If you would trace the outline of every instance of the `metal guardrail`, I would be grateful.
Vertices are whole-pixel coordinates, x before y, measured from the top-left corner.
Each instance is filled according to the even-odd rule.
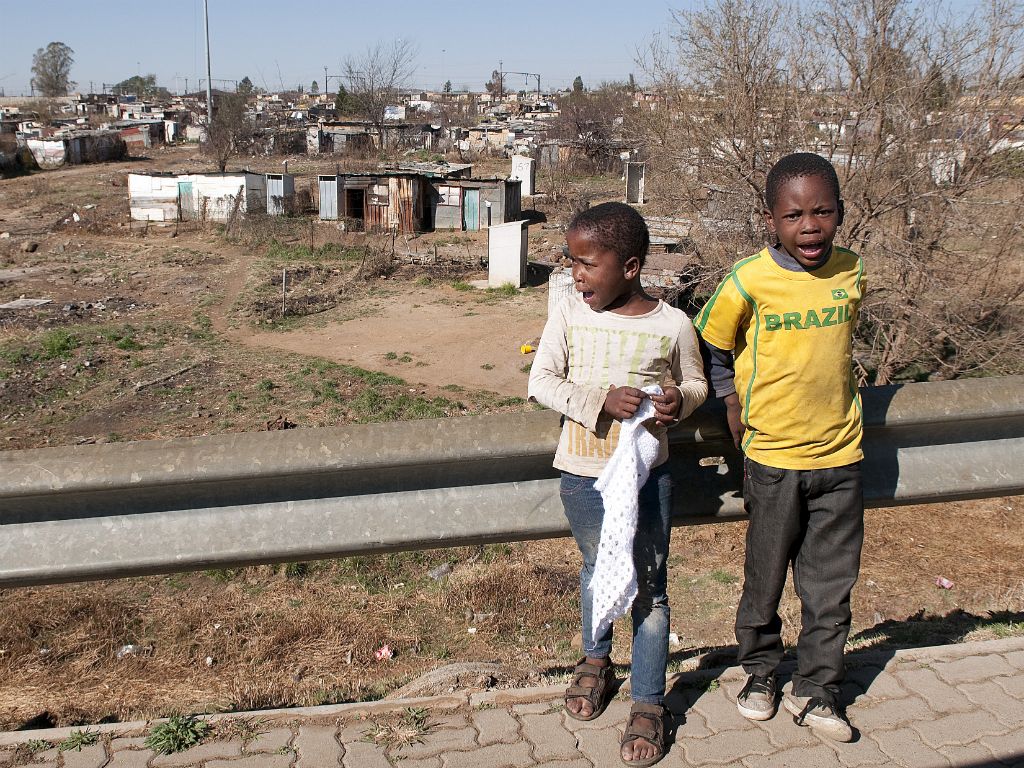
[[[529,413],[61,448],[0,452],[0,587],[93,579],[569,535],[551,462],[559,431],[557,414],[541,411]],[[872,507],[1024,493],[1024,376],[871,388],[862,390],[866,425],[864,474],[866,501]],[[677,484],[675,524],[694,524],[742,518],[741,460],[724,430],[724,415],[709,403],[671,433],[671,463]]]

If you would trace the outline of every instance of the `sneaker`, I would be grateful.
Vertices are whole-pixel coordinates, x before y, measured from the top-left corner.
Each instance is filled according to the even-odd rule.
[[[771,719],[776,711],[776,680],[774,675],[762,676],[751,674],[737,697],[737,708],[741,715],[749,720],[762,721]]]
[[[802,697],[786,692],[783,702],[785,707],[794,717],[794,722],[800,726],[809,726],[813,731],[838,742],[850,742],[853,737],[853,730],[850,724],[841,708],[819,697]]]

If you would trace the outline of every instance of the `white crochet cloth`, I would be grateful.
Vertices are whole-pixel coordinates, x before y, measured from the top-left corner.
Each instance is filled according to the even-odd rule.
[[[599,546],[590,586],[593,595],[592,616],[592,639],[595,643],[616,620],[628,611],[638,591],[633,555],[633,547],[638,515],[638,494],[659,454],[659,441],[642,423],[655,416],[654,403],[646,397],[632,418],[622,422],[617,448],[595,483],[595,487],[602,495],[604,510]],[[661,395],[663,390],[657,384],[642,388],[648,394]]]

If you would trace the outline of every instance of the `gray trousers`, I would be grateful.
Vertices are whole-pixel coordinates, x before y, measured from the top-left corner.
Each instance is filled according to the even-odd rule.
[[[863,539],[863,498],[860,463],[819,470],[790,470],[773,468],[745,458],[744,503],[750,518],[746,541],[743,591],[736,618],[738,660],[747,674],[772,674],[783,658],[782,621],[777,611],[788,571],[791,564],[795,590],[801,602],[801,629],[797,646],[797,670],[792,679],[794,696],[820,697],[835,704],[845,673],[843,655],[851,623],[850,595],[858,576]]]

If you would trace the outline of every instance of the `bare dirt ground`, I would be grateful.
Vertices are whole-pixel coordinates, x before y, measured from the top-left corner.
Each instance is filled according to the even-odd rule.
[[[543,287],[514,292],[468,289],[483,272],[442,259],[435,266],[403,267],[384,276],[364,269],[383,242],[304,221],[279,223],[264,232],[129,227],[125,179],[127,171],[209,168],[191,148],[155,151],[150,160],[58,170],[0,182],[0,253],[0,303],[23,297],[53,299],[36,309],[0,310],[0,450],[266,429],[274,420],[309,426],[523,409],[529,359],[518,348],[541,333],[548,299]],[[431,669],[454,662],[499,661],[508,664],[505,685],[564,671],[575,658],[577,554],[571,541],[558,540],[61,586],[0,591],[0,727],[67,725],[186,712],[324,703],[383,696]],[[1019,535],[1021,498],[868,511],[863,573],[854,595],[855,624],[851,647],[882,644],[916,645],[1019,633],[1024,623],[1024,543]],[[742,579],[743,523],[677,529],[671,559],[673,663],[732,644],[732,622]],[[437,233],[398,241],[397,251],[483,254],[483,238],[471,233]],[[558,229],[531,227],[531,258],[547,256],[562,243]],[[798,619],[798,603],[788,593],[782,610],[791,642]],[[287,301],[300,312],[281,316],[281,270],[289,270]],[[289,169],[308,176],[320,168],[296,159]],[[396,654],[387,661],[373,655],[386,643]],[[617,646],[616,660],[628,660],[628,640]],[[279,158],[252,162],[277,171]],[[950,590],[935,586],[938,575],[954,582]],[[617,190],[618,178],[596,182]]]

